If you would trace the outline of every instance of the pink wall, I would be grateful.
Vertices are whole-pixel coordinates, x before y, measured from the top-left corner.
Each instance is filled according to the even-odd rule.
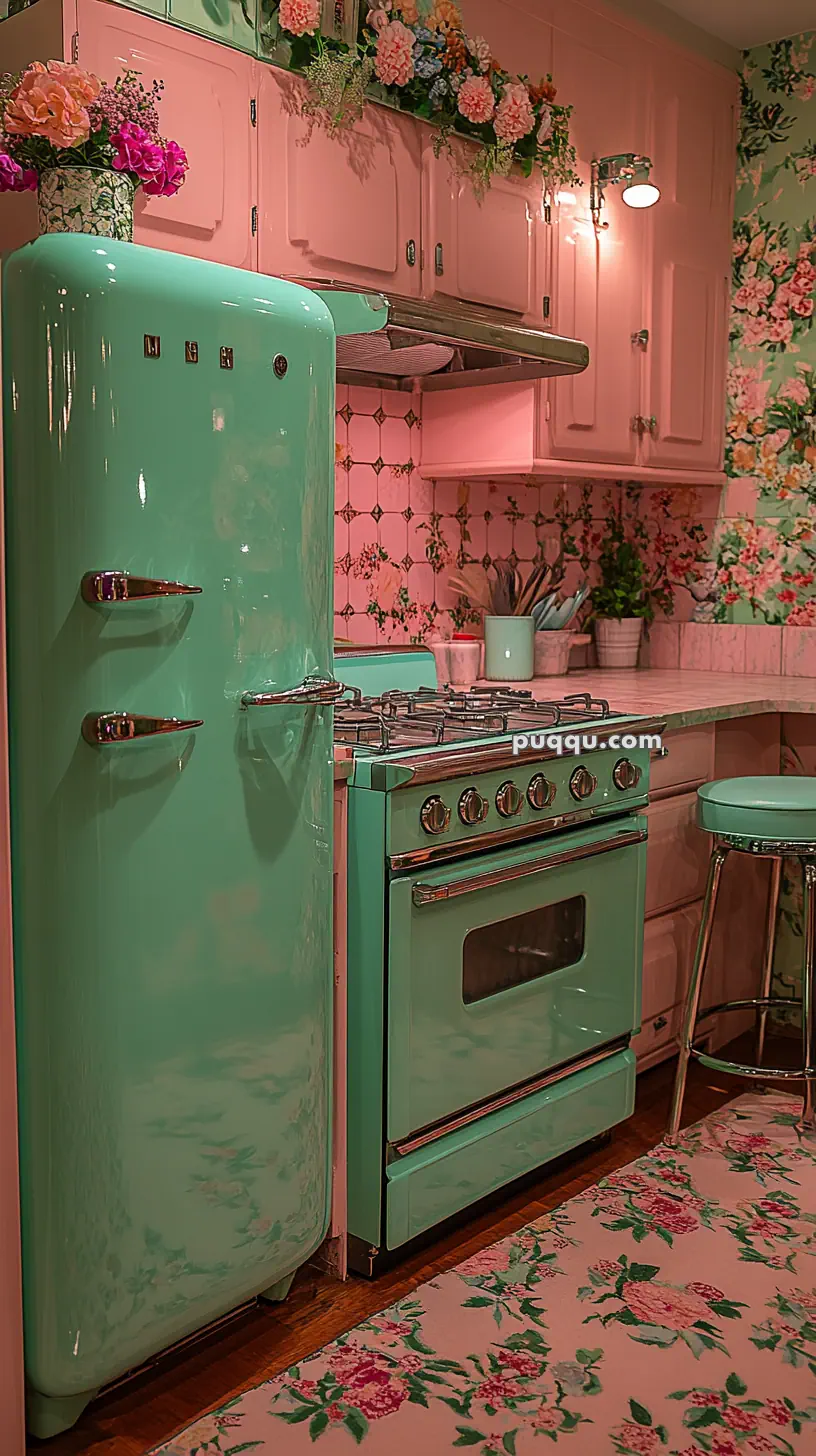
[[[551,560],[563,539],[570,562],[568,584],[590,572],[602,538],[605,515],[612,504],[621,505],[642,538],[649,569],[665,607],[679,619],[690,617],[694,602],[682,582],[695,579],[707,554],[719,507],[720,488],[627,487],[615,481],[575,482],[425,481],[414,468],[420,452],[421,396],[372,389],[339,387],[337,396],[335,536],[335,635],[361,642],[420,641],[429,631],[449,634],[453,627],[465,625],[447,581],[450,566],[458,559],[484,561],[514,555],[521,564],[531,563],[541,539]]]

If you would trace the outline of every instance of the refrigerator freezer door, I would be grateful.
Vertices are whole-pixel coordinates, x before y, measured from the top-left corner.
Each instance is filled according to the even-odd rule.
[[[329,310],[314,294],[277,280],[98,237],[46,236],[8,259],[3,267],[15,940],[19,1041],[27,1379],[39,1395],[66,1400],[97,1387],[284,1277],[307,1258],[323,1238],[328,1216],[332,846],[331,704],[297,701],[242,712],[242,693],[287,690],[312,675],[331,675],[331,608],[334,332]],[[201,592],[88,602],[82,578],[102,570],[172,583],[194,583]],[[115,735],[94,746],[81,733],[87,714],[182,720],[181,731]]]

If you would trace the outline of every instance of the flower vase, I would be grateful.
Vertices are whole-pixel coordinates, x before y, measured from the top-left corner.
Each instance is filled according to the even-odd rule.
[[[600,618],[595,620],[595,639],[599,668],[635,668],[637,664],[643,626],[643,618],[610,619]]]
[[[59,232],[83,233],[132,242],[133,221],[134,183],[126,173],[104,168],[80,167],[56,167],[41,172],[38,191],[39,234]]]

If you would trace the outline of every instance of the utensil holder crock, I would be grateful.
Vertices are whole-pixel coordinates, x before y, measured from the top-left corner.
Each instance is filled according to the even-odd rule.
[[[527,681],[533,678],[535,629],[533,618],[529,616],[496,616],[486,615],[484,620],[485,630],[485,659],[484,672],[487,679],[495,681]]]

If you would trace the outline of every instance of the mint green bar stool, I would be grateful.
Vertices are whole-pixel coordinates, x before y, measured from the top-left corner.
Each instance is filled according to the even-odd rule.
[[[697,798],[697,823],[713,837],[706,890],[694,962],[686,1001],[680,1047],[666,1142],[673,1146],[677,1141],[690,1057],[717,1071],[764,1079],[805,1080],[805,1095],[800,1131],[816,1135],[814,1095],[816,1088],[816,986],[814,982],[814,953],[816,946],[816,778],[775,776],[726,779],[701,786]],[[758,997],[730,1001],[698,1010],[724,863],[731,852],[766,857],[773,861],[760,992]],[[768,1012],[775,1006],[802,1006],[802,1065],[795,1069],[766,1068],[760,1065],[740,1065],[706,1053],[693,1044],[697,1021],[721,1011],[756,1008],[757,1014],[757,1063],[762,1063]],[[775,932],[783,859],[798,858],[803,874],[804,951],[801,1001],[770,996]]]

